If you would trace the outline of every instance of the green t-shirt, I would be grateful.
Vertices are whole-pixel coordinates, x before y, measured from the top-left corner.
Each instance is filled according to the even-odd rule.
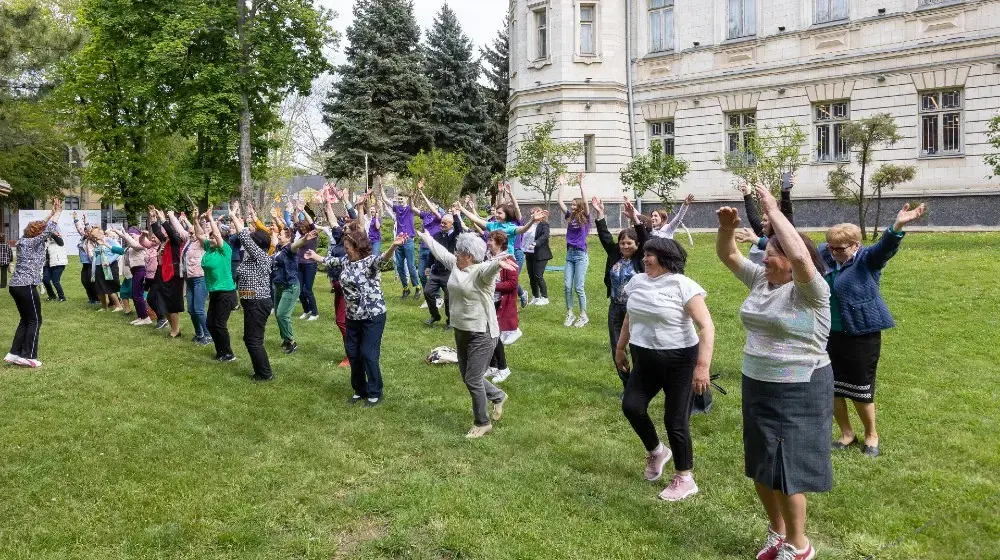
[[[202,266],[208,292],[221,292],[232,291],[236,289],[232,274],[231,264],[232,252],[231,246],[225,242],[219,248],[212,248],[210,241],[206,239],[204,243],[205,252],[202,258]]]

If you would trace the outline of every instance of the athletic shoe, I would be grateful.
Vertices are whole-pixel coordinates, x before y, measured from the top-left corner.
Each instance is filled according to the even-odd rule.
[[[439,319],[430,318],[423,322],[426,326],[431,327],[435,324],[441,320]]]
[[[347,404],[350,405],[354,405],[358,402],[364,400],[364,397],[363,397],[359,395],[355,394],[347,400]]]
[[[274,379],[274,374],[267,375],[263,375],[256,373],[250,376],[251,381],[256,382],[268,382]]]
[[[120,313],[124,311],[124,309],[120,306],[115,308],[112,310],[112,313]]]
[[[215,359],[218,361],[223,363],[232,362],[236,361],[238,359],[232,354],[226,354]]]
[[[415,299],[420,297],[421,293],[421,289],[419,286],[415,288],[414,299],[415,297]]]
[[[506,369],[499,370],[495,376],[492,380],[493,383],[501,383],[507,379],[511,374],[510,368],[504,368]]]
[[[508,397],[505,393],[500,401],[492,403],[493,405],[493,410],[491,415],[491,419],[495,421],[500,420],[503,414],[503,408],[506,401]]]
[[[451,331],[452,329],[452,325],[451,327],[450,323],[446,323],[443,328],[446,331]]]
[[[485,377],[488,379],[491,379],[497,375],[499,371],[497,368],[492,367],[488,367]]]
[[[319,315],[318,314],[316,315],[310,315],[308,319],[306,320],[311,321],[315,321],[319,319]]]
[[[421,305],[419,308],[422,309],[428,309],[429,306],[428,305],[426,301],[426,299]]]
[[[168,324],[168,323],[167,319],[158,319],[155,328],[158,330],[165,328]]]
[[[349,358],[345,357],[338,365],[338,367],[345,368],[350,368],[351,366]]]
[[[528,300],[527,304],[528,306],[532,306],[535,305],[539,298],[533,296]]]
[[[766,541],[763,548],[758,553],[756,557],[759,560],[776,560],[780,548],[784,541],[784,536],[777,533],[769,527]]]
[[[545,306],[549,304],[550,302],[548,298],[543,297],[536,301],[535,305],[540,306]]]
[[[301,320],[305,320],[309,318],[310,317],[310,313],[307,312],[300,315],[299,319]]]
[[[9,353],[5,356],[4,361],[7,363],[12,365],[16,364],[20,357],[11,353]]]
[[[36,359],[18,358],[15,362],[16,365],[32,368],[40,368],[43,363]]]
[[[661,476],[664,465],[672,458],[672,453],[671,449],[661,444],[658,447],[659,451],[655,450],[648,452],[646,462],[645,479],[650,482],[658,480]]]
[[[484,426],[475,426],[467,433],[466,438],[469,439],[477,439],[482,437],[492,431],[492,424],[488,424]]]
[[[295,352],[298,350],[298,346],[296,342],[292,341],[290,341],[290,343],[286,346],[284,350],[286,354],[290,354]]]
[[[62,303],[67,301],[66,298],[61,298],[58,300],[61,304]]]
[[[505,346],[509,346],[513,344],[522,336],[523,333],[519,328],[513,331],[508,331],[506,334],[506,338],[501,337]]]
[[[697,493],[699,489],[695,483],[692,475],[683,476],[679,474],[675,474],[670,483],[659,495],[659,498],[668,501],[679,501],[687,498]]]
[[[200,343],[202,336],[197,334],[193,336],[192,341],[192,342],[196,343]]]
[[[572,310],[568,310],[566,317],[564,321],[564,327],[571,327],[576,319],[576,318]]]
[[[784,542],[779,550],[776,560],[812,560],[816,555],[815,549],[809,544],[804,551],[797,550],[794,546],[787,542]]]
[[[383,400],[380,398],[367,398],[363,403],[364,408],[373,408],[379,406]]]
[[[409,288],[404,288],[403,292],[402,293],[401,299],[405,300],[406,299],[410,296],[411,292]]]
[[[580,315],[580,316],[573,325],[573,326],[577,328],[581,328],[588,324],[589,320],[588,316],[585,313]]]
[[[148,317],[147,318],[137,319],[131,323],[134,326],[140,326],[153,324],[153,320]]]
[[[211,336],[203,336],[199,342],[198,340],[198,344],[204,346],[212,344],[214,342]]]
[[[526,292],[522,292],[519,296],[520,305],[522,309],[526,307],[528,303],[527,296]]]

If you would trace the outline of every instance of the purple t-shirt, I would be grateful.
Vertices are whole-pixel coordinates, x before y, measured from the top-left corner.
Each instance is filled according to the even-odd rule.
[[[373,218],[369,221],[371,222],[369,227],[368,234],[369,239],[372,244],[381,242],[382,238],[381,229],[381,215],[379,215],[377,219]]]
[[[425,231],[431,235],[431,237],[435,237],[441,230],[441,219],[431,212],[421,211],[420,215]],[[428,247],[422,240],[420,246],[422,248]]]
[[[566,239],[568,248],[575,248],[583,251],[587,251],[587,238],[590,229],[589,214],[588,212],[586,222],[581,223],[571,219],[572,213],[568,210],[565,215],[565,219],[567,223]]]
[[[305,241],[305,242],[295,254],[295,260],[297,264],[306,264],[315,262],[305,258],[305,254],[307,250],[317,251],[319,239],[314,237],[314,239]],[[314,226],[310,226],[310,231],[316,228]],[[297,233],[297,237],[301,235]]]
[[[523,238],[523,234],[518,234],[515,238],[513,246],[514,250],[522,250]],[[521,220],[515,220],[514,222],[516,226],[520,227],[524,225]]]
[[[416,236],[416,232],[414,228],[414,217],[413,210],[410,206],[394,205],[392,207],[396,220],[396,234],[406,233],[411,239]]]

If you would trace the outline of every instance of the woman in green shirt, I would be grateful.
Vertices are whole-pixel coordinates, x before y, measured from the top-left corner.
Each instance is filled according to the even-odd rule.
[[[209,293],[209,302],[206,323],[216,349],[216,360],[220,362],[231,362],[236,360],[232,350],[228,326],[228,320],[238,301],[231,265],[232,247],[224,240],[210,209],[203,215],[210,227],[209,233],[202,230],[199,219],[192,220],[198,242],[203,244],[205,251],[201,262],[205,277],[206,287]],[[197,215],[197,210],[191,214]]]

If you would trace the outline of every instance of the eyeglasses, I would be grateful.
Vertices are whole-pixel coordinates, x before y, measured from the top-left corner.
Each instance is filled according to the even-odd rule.
[[[842,246],[832,246],[828,245],[828,249],[832,252],[841,253],[841,252],[845,252],[853,246],[854,245]]]

